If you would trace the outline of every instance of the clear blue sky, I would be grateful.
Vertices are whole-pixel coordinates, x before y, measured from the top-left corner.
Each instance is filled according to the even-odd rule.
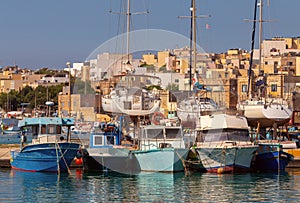
[[[109,13],[109,10],[119,11],[124,0],[16,0],[1,0],[0,25],[0,66],[17,65],[23,68],[37,69],[41,67],[58,68],[65,68],[66,61],[77,62],[84,61],[87,56],[96,48],[107,40],[123,31],[123,27],[118,26],[119,15]],[[211,15],[211,18],[198,20],[198,43],[208,52],[215,52],[220,53],[232,48],[250,49],[251,30],[252,24],[243,20],[247,18],[252,19],[253,15],[254,0],[196,0],[198,9],[198,15]],[[189,15],[190,0],[132,0],[132,12],[144,11],[148,8],[150,13],[146,15],[133,16],[133,29],[163,29],[189,36],[189,19],[177,19],[181,15]],[[300,28],[298,20],[300,16],[300,0],[271,0],[270,8],[267,8],[267,0],[264,0],[264,19],[272,19],[277,22],[265,23],[264,30],[264,38],[269,38],[275,36],[281,36],[285,37],[300,36]],[[205,23],[211,25],[210,29],[205,29]]]

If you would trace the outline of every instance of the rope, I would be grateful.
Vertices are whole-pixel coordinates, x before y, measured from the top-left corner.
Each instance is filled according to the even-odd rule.
[[[58,148],[61,154],[61,156],[67,168],[69,175],[73,175],[72,174],[65,159],[63,155],[63,153],[58,143],[57,144]],[[66,151],[67,151],[67,150],[66,149]]]
[[[57,142],[55,142],[56,155],[57,159],[57,167],[58,173],[60,176],[60,171],[59,162],[58,151],[57,146]]]
[[[188,168],[185,163],[186,160],[183,159],[181,155],[180,157],[180,155],[176,149],[174,149],[177,155],[181,161],[184,168],[185,175],[190,175],[190,170],[189,172]]]

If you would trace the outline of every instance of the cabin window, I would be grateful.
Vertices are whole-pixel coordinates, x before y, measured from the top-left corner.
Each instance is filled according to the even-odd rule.
[[[164,136],[163,129],[146,129],[146,134],[147,138],[152,139],[150,138],[155,139],[164,139]]]
[[[242,85],[242,92],[247,92],[247,85],[243,84],[245,85]]]
[[[41,125],[41,134],[46,134],[46,125]]]
[[[39,130],[38,126],[32,126],[32,132],[33,136],[37,136],[39,134]]]
[[[196,141],[199,142],[208,142],[227,141],[248,141],[250,140],[248,130],[233,130],[229,129],[223,130],[224,129],[221,129],[217,130],[209,130],[201,132],[198,134],[197,135]]]
[[[100,145],[104,144],[103,143],[103,136],[94,136],[94,144],[95,146]]]
[[[47,128],[47,132],[44,133],[51,134],[60,134],[61,132],[61,127],[56,125],[48,125]],[[42,133],[43,131],[43,125],[42,127]]]
[[[166,137],[167,139],[181,137],[181,129],[166,129]]]
[[[115,140],[114,136],[106,136],[106,144],[109,145],[114,145],[115,144]]]
[[[271,84],[271,92],[277,92],[277,84]]]

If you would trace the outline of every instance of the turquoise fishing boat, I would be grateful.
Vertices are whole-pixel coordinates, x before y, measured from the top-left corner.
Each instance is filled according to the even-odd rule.
[[[132,155],[136,158],[139,164],[141,171],[150,172],[179,172],[185,170],[185,162],[189,149],[185,144],[183,135],[183,131],[182,127],[180,123],[171,121],[170,123],[166,123],[158,125],[144,125],[140,127],[139,140],[139,150],[135,150],[131,151]]]

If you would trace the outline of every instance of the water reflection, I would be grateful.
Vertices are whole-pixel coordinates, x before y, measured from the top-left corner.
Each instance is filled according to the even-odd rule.
[[[64,174],[59,175],[48,173],[33,173],[4,169],[0,169],[0,202],[246,202],[299,202],[300,198],[300,171],[294,171],[283,174],[269,174],[265,173],[259,174],[223,174],[195,173],[187,176],[183,173],[168,174],[164,173],[142,173],[138,175],[123,175],[116,173],[84,173],[80,170],[72,170],[72,175]]]

